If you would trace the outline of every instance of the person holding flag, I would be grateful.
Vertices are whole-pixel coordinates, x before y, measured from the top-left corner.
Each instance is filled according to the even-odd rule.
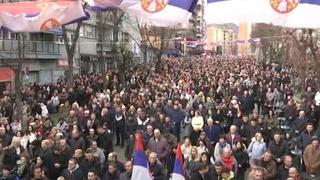
[[[148,161],[145,154],[142,143],[142,138],[140,133],[137,133],[136,136],[136,140],[134,156],[134,163],[133,168],[132,175],[131,179],[152,180],[152,178],[148,170]]]
[[[176,150],[176,158],[173,171],[172,176],[172,180],[185,180],[185,178],[183,174],[183,161],[181,149],[180,144],[178,144],[178,146]]]

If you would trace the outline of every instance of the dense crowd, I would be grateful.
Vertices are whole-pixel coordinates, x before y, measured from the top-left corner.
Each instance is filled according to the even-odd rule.
[[[319,115],[320,103],[320,93],[317,89],[317,80],[312,73],[302,82],[292,69],[273,64],[257,64],[252,57],[200,57],[168,58],[162,60],[160,73],[147,72],[143,66],[132,67],[125,72],[110,71],[104,76],[96,74],[74,76],[74,86],[69,88],[63,80],[50,84],[29,84],[22,88],[23,112],[23,119],[17,119],[14,95],[2,92],[0,109],[0,165],[1,171],[0,180],[10,180],[17,179],[30,180],[62,179],[71,180],[131,180],[134,155],[135,136],[137,132],[141,133],[144,147],[149,163],[149,171],[154,180],[168,180],[173,172],[177,144],[180,143],[184,161],[184,175],[187,180],[242,180],[246,179],[259,180],[299,180],[320,177]],[[120,82],[120,73],[125,73],[126,84]],[[120,146],[115,149],[122,149],[124,153],[115,152],[113,146]],[[126,162],[119,161],[119,156],[127,158]],[[302,99],[297,99],[296,94],[303,94]]]

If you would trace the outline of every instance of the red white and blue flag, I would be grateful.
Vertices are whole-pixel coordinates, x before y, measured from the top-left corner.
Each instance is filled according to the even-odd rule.
[[[136,136],[136,140],[134,158],[134,162],[132,175],[131,179],[134,180],[152,180],[148,168],[148,161],[145,154],[143,147],[141,134],[137,132]]]
[[[57,28],[64,24],[68,24],[75,21],[79,20],[83,20],[87,18],[87,14],[85,12],[83,8],[83,2],[79,0],[69,1],[71,0],[64,0],[56,1],[44,0],[42,1],[30,1],[11,3],[0,3],[0,26],[5,29],[15,32],[43,32],[52,30]]]
[[[238,24],[242,22],[261,23],[268,23],[275,25],[288,27],[307,28],[320,28],[320,21],[317,19],[320,15],[320,0],[206,0],[208,1],[205,17],[207,24],[232,23]]]
[[[180,23],[183,24],[187,24],[197,3],[197,0],[85,0],[88,4],[92,6],[94,10],[107,10],[111,8],[119,8],[130,15],[134,16],[142,20],[158,26],[171,26],[176,25]]]
[[[26,79],[28,79],[30,75],[29,67],[26,67],[24,71],[23,69],[23,73]]]
[[[176,150],[176,158],[174,167],[172,176],[172,180],[185,180],[184,176],[183,175],[183,161],[181,149],[180,144],[178,144],[178,146]]]

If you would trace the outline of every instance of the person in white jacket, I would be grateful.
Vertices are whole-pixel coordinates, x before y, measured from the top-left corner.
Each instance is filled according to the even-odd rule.
[[[197,132],[202,130],[204,125],[204,120],[202,116],[200,115],[198,111],[196,111],[195,114],[196,115],[192,118],[191,123],[192,127],[194,131],[198,131]]]

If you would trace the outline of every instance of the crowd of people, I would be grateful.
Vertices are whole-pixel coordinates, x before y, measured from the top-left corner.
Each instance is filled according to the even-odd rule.
[[[149,163],[148,169],[154,180],[169,180],[173,170],[177,145],[180,143],[184,161],[183,166],[184,175],[187,180],[242,180],[246,179],[259,180],[301,180],[307,178],[319,179],[320,175],[319,117],[320,107],[320,92],[317,92],[317,79],[312,74],[302,81],[292,73],[292,69],[273,64],[257,64],[252,57],[206,57],[196,56],[185,58],[166,58],[162,60],[159,73],[147,72],[143,66],[132,67],[124,72],[110,71],[104,76],[97,74],[78,75],[74,77],[74,85],[69,88],[64,80],[49,84],[29,84],[22,88],[23,114],[22,120],[17,117],[14,94],[2,92],[0,111],[0,165],[1,171],[0,180],[20,179],[25,180],[54,180],[131,180],[134,156],[135,134],[141,133],[144,147]],[[120,73],[125,73],[126,84],[120,82]],[[302,99],[294,98],[297,93],[303,93]],[[114,152],[120,148],[123,152]],[[126,162],[118,160],[126,158]]]

